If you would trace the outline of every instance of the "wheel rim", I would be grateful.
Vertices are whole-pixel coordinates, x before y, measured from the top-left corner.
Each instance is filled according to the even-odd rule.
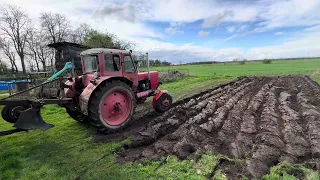
[[[21,111],[24,111],[26,108],[22,106],[17,106],[13,108],[12,109],[10,113],[11,118],[16,119],[18,119],[19,116]]]
[[[103,119],[107,124],[115,126],[120,125],[124,122],[126,121],[130,114],[132,108],[130,95],[126,92],[122,90],[116,90],[104,96],[101,101],[100,106],[100,113]]]
[[[169,99],[167,98],[163,100],[160,105],[161,109],[165,109],[164,110],[169,107],[170,103]]]

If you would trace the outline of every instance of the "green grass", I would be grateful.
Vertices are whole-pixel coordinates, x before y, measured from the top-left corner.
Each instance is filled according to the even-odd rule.
[[[79,178],[82,179],[135,179],[206,179],[218,163],[219,159],[224,158],[220,155],[212,154],[207,154],[201,155],[200,161],[189,160],[179,161],[175,156],[164,157],[159,161],[147,161],[139,163],[131,163],[117,164],[115,158],[115,154],[123,144],[128,144],[131,140],[126,140],[118,142],[104,143],[93,143],[92,140],[95,134],[95,129],[90,125],[78,123],[70,118],[63,109],[55,105],[47,105],[42,111],[42,116],[47,122],[55,125],[55,127],[45,132],[39,130],[14,134],[0,138],[0,180],[7,179],[73,179]],[[271,64],[253,63],[247,62],[245,65],[233,64],[222,65],[224,64],[197,66],[163,67],[152,68],[152,70],[174,68],[189,69],[191,76],[180,81],[163,84],[159,89],[168,89],[175,100],[179,100],[210,88],[219,84],[234,80],[237,76],[250,75],[270,75],[293,74],[306,74],[311,75],[316,80],[320,80],[320,76],[316,73],[320,68],[320,60],[302,60],[300,61],[276,61]],[[293,179],[292,171],[303,172],[304,176],[309,179],[319,179],[319,173],[307,169],[299,166],[295,166],[287,164],[280,164],[272,168],[270,174],[264,177],[264,179]],[[0,120],[0,131],[11,129],[13,125]],[[225,177],[219,170],[213,175],[212,179],[225,179]],[[237,160],[229,160],[236,163],[242,163]]]
[[[274,61],[270,64],[263,64],[260,62],[248,62],[242,66],[238,63],[219,64],[201,65],[187,65],[167,67],[153,67],[152,70],[159,70],[159,71],[171,69],[189,69],[190,75],[203,76],[214,76],[212,75],[220,76],[224,76],[229,75],[233,77],[242,76],[247,75],[245,76],[260,75],[276,75],[299,74],[309,74],[316,71],[320,70],[320,58],[315,60],[296,60],[278,61]]]
[[[278,165],[271,168],[270,173],[262,178],[264,180],[277,180],[281,179],[286,180],[295,180],[297,176],[300,178],[302,178],[308,180],[319,180],[320,178],[320,172],[313,171],[302,166],[298,165],[293,165],[289,163],[285,162],[282,162],[278,164]]]
[[[0,94],[8,94],[10,92],[7,90],[0,90]]]

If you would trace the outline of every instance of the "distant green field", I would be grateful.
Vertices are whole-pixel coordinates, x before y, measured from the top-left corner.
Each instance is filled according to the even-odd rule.
[[[200,161],[188,160],[180,161],[174,157],[165,157],[163,161],[136,163],[129,163],[121,164],[117,163],[115,155],[118,149],[124,144],[130,143],[128,140],[118,142],[102,143],[94,143],[92,140],[96,133],[95,129],[91,125],[77,123],[68,116],[65,110],[55,105],[44,106],[44,108],[41,113],[44,119],[49,123],[55,124],[55,127],[45,132],[39,130],[27,132],[22,132],[4,137],[0,137],[0,180],[7,179],[104,179],[112,180],[119,179],[208,179],[208,175],[216,166],[221,155],[210,154],[201,156]],[[165,67],[153,67],[152,70],[166,71],[169,69],[188,69],[191,76],[182,80],[161,85],[159,89],[167,89],[176,101],[218,85],[232,80],[239,76],[264,75],[303,74],[311,75],[313,79],[320,81],[320,60],[313,60],[273,61],[272,64],[263,64],[260,62],[248,62],[243,65],[236,63],[204,65],[188,65]],[[279,165],[272,168],[270,174],[266,175],[264,179],[296,179],[287,173],[299,169],[306,174],[307,179],[320,179],[319,173],[303,168],[280,163]],[[0,131],[12,129],[12,125],[0,119]],[[218,170],[212,179],[226,179]],[[148,101],[146,106],[151,106]]]
[[[237,76],[242,76],[247,75],[245,76],[260,75],[277,75],[300,74],[310,74],[313,72],[320,70],[320,58],[315,60],[294,60],[278,61],[274,61],[270,64],[263,64],[260,62],[247,62],[243,66],[238,63],[226,63],[226,65],[222,64],[195,65],[168,66],[166,67],[152,67],[151,70],[165,71],[169,69],[189,69],[190,75],[203,76],[215,76],[213,75],[222,76],[226,75]]]

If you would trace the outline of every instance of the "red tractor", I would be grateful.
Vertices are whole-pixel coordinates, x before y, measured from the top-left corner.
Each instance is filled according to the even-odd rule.
[[[39,128],[43,130],[49,129],[52,125],[45,123],[40,116],[39,109],[46,104],[58,104],[66,109],[68,114],[74,119],[78,121],[88,120],[100,131],[116,131],[127,126],[132,118],[136,105],[145,101],[149,96],[154,96],[152,103],[154,108],[158,112],[164,112],[169,109],[172,103],[172,99],[167,90],[156,91],[161,83],[158,79],[158,72],[154,71],[149,72],[149,62],[147,59],[148,68],[148,72],[139,72],[137,67],[132,58],[131,51],[117,49],[96,48],[83,51],[80,53],[82,65],[82,76],[73,76],[69,73],[68,81],[63,84],[64,92],[64,97],[55,99],[22,100],[20,99],[8,100],[11,98],[0,99],[0,104],[6,105],[2,112],[3,119],[14,124],[16,131],[35,129]],[[65,68],[61,73],[54,76],[58,76],[66,70]],[[23,92],[36,88],[34,87]],[[52,79],[44,83],[49,83]]]

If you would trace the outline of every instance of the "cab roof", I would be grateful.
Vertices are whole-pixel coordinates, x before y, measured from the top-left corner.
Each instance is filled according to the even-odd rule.
[[[88,55],[92,54],[107,53],[113,53],[117,54],[122,53],[126,53],[124,54],[130,53],[130,51],[118,49],[101,48],[100,48],[91,48],[93,49],[89,49],[81,52],[80,55]]]

